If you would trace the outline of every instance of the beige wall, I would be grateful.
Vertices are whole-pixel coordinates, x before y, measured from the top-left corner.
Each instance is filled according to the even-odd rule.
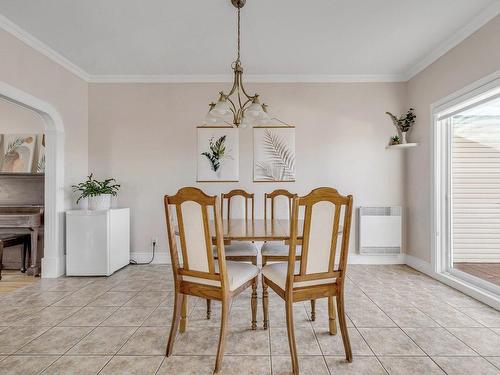
[[[43,121],[37,113],[33,111],[7,101],[0,99],[0,134],[40,134],[44,133],[44,125]],[[6,146],[5,139],[0,139],[0,166],[2,165]],[[36,171],[36,167],[38,160],[38,149],[40,146],[37,139],[34,150],[33,171]]]
[[[7,101],[0,99],[0,134],[11,133],[30,134],[43,133],[44,129],[43,121],[37,113],[19,106]]]
[[[479,79],[500,69],[500,16],[497,17],[442,57],[408,82],[408,98],[410,105],[416,108],[417,122],[414,130],[410,135],[412,140],[420,143],[419,147],[409,150],[407,156],[405,185],[407,189],[408,220],[407,225],[407,247],[409,254],[428,262],[431,262],[431,223],[431,135],[430,108],[431,104]]]
[[[293,123],[296,127],[297,183],[252,183],[253,136],[251,128],[240,131],[240,183],[196,183],[196,126],[201,125],[210,101],[216,98],[217,92],[229,84],[91,84],[89,88],[89,170],[102,177],[116,177],[123,187],[118,200],[119,205],[131,207],[132,223],[132,250],[138,252],[149,251],[150,238],[158,237],[160,251],[166,252],[162,195],[175,193],[182,185],[197,186],[213,194],[239,187],[256,193],[256,216],[263,216],[263,193],[281,187],[304,194],[315,187],[323,185],[334,186],[344,193],[353,193],[356,205],[404,205],[403,170],[403,152],[384,149],[389,137],[395,132],[384,111],[402,112],[406,106],[406,85],[397,83],[363,84],[350,83],[346,84],[267,84],[249,85],[250,93],[258,90],[264,100],[271,105],[272,112],[284,120]],[[351,249],[355,248],[354,229]]]
[[[87,173],[88,165],[88,84],[67,70],[31,48],[12,35],[0,29],[0,80],[32,95],[51,105],[58,111],[62,118],[65,130],[65,185],[68,186],[82,178]],[[69,188],[66,192],[66,204],[68,208],[71,204]]]

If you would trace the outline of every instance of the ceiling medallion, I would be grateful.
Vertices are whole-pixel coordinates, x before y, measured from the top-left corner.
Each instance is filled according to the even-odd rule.
[[[227,94],[221,90],[219,93],[219,100],[215,103],[210,103],[210,108],[205,120],[206,124],[230,124],[236,127],[240,127],[245,128],[249,125],[266,124],[272,120],[267,111],[267,105],[259,102],[259,94],[249,95],[243,85],[243,69],[240,58],[240,13],[241,9],[245,4],[247,0],[231,0],[231,2],[237,9],[237,59],[232,63],[233,75],[234,73],[233,85],[231,89]]]

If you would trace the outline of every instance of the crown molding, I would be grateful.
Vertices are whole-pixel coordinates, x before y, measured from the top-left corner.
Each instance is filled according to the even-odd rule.
[[[407,70],[407,72],[403,75],[404,81],[408,81],[433,63],[441,57],[466,39],[499,14],[500,14],[500,1],[495,1],[478,14],[469,22],[457,31],[449,38],[440,44],[427,55]]]
[[[367,75],[363,74],[355,75],[301,75],[291,74],[289,75],[245,75],[244,79],[246,83],[343,83],[341,82],[350,83],[358,82],[362,83],[373,82],[400,82],[404,81],[404,75],[398,75],[385,74],[377,75]],[[91,75],[88,82],[95,83],[230,83],[235,78],[231,75]]]
[[[4,16],[0,14],[0,28],[4,30],[20,40],[30,47],[66,69],[81,79],[88,82],[89,78],[89,74],[75,64],[35,37],[31,34],[14,23]]]
[[[457,32],[412,66],[405,72],[401,74],[310,74],[245,75],[245,82],[254,83],[359,83],[406,82],[430,65],[490,21],[500,13],[500,1],[494,1]],[[32,48],[66,69],[84,81],[92,83],[228,83],[233,81],[233,75],[178,75],[174,74],[162,75],[110,75],[90,74],[4,16],[0,14],[0,28],[14,36]]]

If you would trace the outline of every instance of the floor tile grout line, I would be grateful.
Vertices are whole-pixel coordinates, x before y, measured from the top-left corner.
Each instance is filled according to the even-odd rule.
[[[415,340],[414,340],[389,316],[381,309],[381,310],[396,326],[401,331],[425,354],[430,357],[430,356],[420,345],[419,346]],[[362,289],[363,294],[378,307],[381,308],[365,293]]]
[[[500,362],[498,365],[490,361],[490,360],[487,358],[492,357],[490,356],[486,357],[481,357],[483,358],[489,363],[493,365],[493,366],[499,370],[500,370]],[[493,357],[498,357],[496,356],[492,356]]]
[[[469,348],[474,352],[478,354],[478,356],[481,356],[482,358],[482,355],[463,340],[459,337],[457,336],[449,329],[445,327],[443,327],[446,331]],[[475,328],[462,327],[454,327],[450,329],[452,329],[457,328],[455,329],[465,328],[469,329],[473,329]],[[474,327],[476,328],[478,327]]]
[[[159,371],[165,362],[167,357],[165,356],[163,356],[163,358],[161,362],[160,363],[160,364],[155,372],[155,374],[153,375],[157,375]]]
[[[311,319],[309,317],[309,322],[308,322],[311,329],[316,340],[316,342],[321,353],[321,355],[323,359],[323,361],[328,372],[328,374],[332,375],[329,367],[325,357],[324,353],[322,349],[318,338]],[[302,303],[302,306],[305,312],[308,317],[307,310],[305,303]]]

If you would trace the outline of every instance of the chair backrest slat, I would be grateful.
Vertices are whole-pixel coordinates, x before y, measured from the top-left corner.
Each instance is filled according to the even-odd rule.
[[[182,280],[182,275],[221,281],[221,286],[226,285],[227,281],[224,250],[218,198],[214,196],[209,196],[196,188],[187,187],[181,189],[173,196],[166,195],[164,199],[169,243],[175,279]],[[214,255],[212,247],[212,236],[209,223],[209,210],[213,211],[215,235],[216,236],[219,267],[217,272],[214,262]],[[171,207],[175,206],[179,236],[183,260],[182,267],[179,261],[175,235],[175,228],[172,218]]]
[[[347,261],[352,211],[352,196],[343,196],[334,189],[330,188],[317,188],[304,197],[293,198],[291,228],[290,253],[288,264],[287,288],[293,285],[293,282],[331,278],[344,276]],[[300,207],[304,207],[304,217],[302,245],[302,250],[298,274],[294,274],[295,264],[295,249],[297,245],[298,221],[298,215]],[[337,253],[339,230],[342,218],[342,242],[340,248],[340,262],[335,270],[335,258]]]
[[[297,196],[297,195],[290,192],[284,189],[277,189],[270,193],[265,193],[264,198],[264,219],[268,220],[268,212],[267,203],[269,199],[271,203],[270,211],[271,219],[276,219],[276,208],[278,205],[276,200],[280,197],[284,197],[287,199],[288,207],[288,220],[291,220],[292,208],[292,199]]]
[[[226,218],[229,219],[233,218],[231,214],[232,210],[231,209],[231,204],[233,199],[239,199],[243,200],[244,204],[244,216],[245,220],[249,220],[249,200],[251,205],[251,219],[254,219],[254,193],[249,193],[241,189],[236,189],[229,192],[221,194],[221,213],[224,217],[224,201],[227,200],[227,214]]]

